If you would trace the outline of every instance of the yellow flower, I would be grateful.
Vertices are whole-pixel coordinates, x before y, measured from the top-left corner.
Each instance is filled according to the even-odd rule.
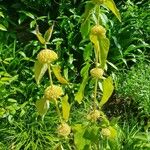
[[[56,85],[52,85],[48,87],[47,87],[44,93],[44,95],[45,99],[50,100],[51,100],[54,99],[52,100],[57,99],[63,95],[63,92],[62,87]]]
[[[111,134],[110,129],[108,128],[102,128],[101,133],[103,136],[109,137]]]
[[[98,78],[102,78],[103,74],[104,74],[104,70],[100,68],[94,68],[90,70],[90,73],[92,77]]]
[[[94,25],[96,26],[92,27],[91,32],[91,34],[102,37],[105,37],[106,31],[104,27],[100,25]]]
[[[93,121],[97,121],[100,117],[100,111],[98,110],[96,110],[91,112],[87,115],[87,119]]]
[[[71,131],[71,127],[66,123],[61,123],[63,124],[59,125],[58,130],[58,134],[62,136],[68,136],[69,135]]]
[[[41,50],[37,56],[38,61],[43,64],[46,63],[50,63],[58,59],[58,55],[52,50],[48,49],[43,49],[45,50]]]

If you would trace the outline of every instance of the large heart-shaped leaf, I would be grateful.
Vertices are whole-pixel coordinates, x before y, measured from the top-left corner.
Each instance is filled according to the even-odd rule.
[[[47,112],[47,111],[49,108],[49,101],[43,98],[41,98],[41,99],[36,101],[36,107],[39,114],[39,115],[44,116]]]
[[[91,11],[93,10],[94,6],[94,4],[92,3],[87,3],[85,7],[85,11],[81,18],[81,23],[82,21],[80,31],[82,35],[83,39],[84,38],[88,35],[90,27],[90,23]]]
[[[65,95],[62,99],[62,107],[63,119],[64,117],[65,121],[68,121],[69,116],[70,112],[70,105],[68,101],[68,95]]]
[[[103,95],[101,100],[99,104],[100,107],[102,107],[108,100],[112,94],[114,89],[112,77],[110,76],[104,80],[102,84],[103,88]]]
[[[94,44],[95,56],[97,61],[98,59],[102,69],[104,69],[106,62],[109,49],[110,44],[109,39],[105,37],[101,37],[100,35],[98,36],[99,35],[90,34],[90,38],[91,42]]]
[[[106,0],[104,3],[105,6],[113,12],[120,22],[121,22],[121,17],[119,11],[116,6],[113,0]]]
[[[44,75],[48,68],[48,65],[46,64],[42,64],[38,61],[36,61],[34,67],[34,71],[36,83],[39,84],[40,82],[40,81]]]
[[[75,96],[75,100],[80,104],[81,103],[84,96],[84,90],[86,85],[89,78],[89,73],[88,73],[90,66],[90,64],[88,63],[82,68],[81,73],[82,78],[83,76],[82,83],[80,85],[79,89]]]
[[[54,74],[60,83],[64,84],[68,84],[68,82],[61,74],[61,67],[58,65],[54,65],[53,67],[52,65],[52,69]]]

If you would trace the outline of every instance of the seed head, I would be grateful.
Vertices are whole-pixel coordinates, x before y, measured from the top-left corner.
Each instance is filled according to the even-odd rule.
[[[105,37],[106,31],[104,27],[100,25],[94,25],[96,26],[92,27],[91,32],[91,34],[102,37]]]
[[[58,130],[58,134],[62,136],[66,136],[65,137],[69,135],[71,131],[71,127],[66,123],[61,123],[63,124],[59,125]]]
[[[58,59],[58,55],[52,50],[48,49],[43,49],[45,50],[41,50],[37,56],[38,61],[43,64],[46,63],[50,63]]]
[[[103,69],[99,68],[94,68],[90,70],[90,73],[92,77],[98,78],[102,78],[104,72]]]
[[[55,99],[57,99],[63,95],[63,92],[62,87],[56,85],[52,85],[52,86],[47,87],[44,93],[44,97],[48,100]]]
[[[87,119],[95,122],[96,121],[100,118],[100,111],[98,110],[96,110],[91,112],[87,115]]]

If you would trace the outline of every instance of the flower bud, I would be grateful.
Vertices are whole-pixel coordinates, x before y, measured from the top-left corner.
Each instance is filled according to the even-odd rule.
[[[87,119],[93,121],[97,121],[100,117],[100,111],[98,110],[96,110],[91,112],[87,115]]]
[[[46,63],[50,63],[58,59],[58,55],[52,50],[48,49],[43,49],[45,50],[41,50],[37,56],[38,61],[43,64]]]
[[[71,127],[66,123],[61,123],[63,124],[59,125],[58,130],[57,130],[59,135],[64,136],[68,136],[69,135],[71,131]]]
[[[90,70],[90,73],[92,77],[98,78],[102,78],[104,72],[103,69],[99,68],[94,68]]]
[[[104,27],[100,25],[94,25],[96,26],[92,27],[91,32],[91,34],[102,37],[105,37],[106,31]]]
[[[44,95],[45,99],[49,100],[53,99],[57,99],[63,95],[63,92],[62,87],[56,85],[52,85],[48,87],[47,87],[44,93]]]

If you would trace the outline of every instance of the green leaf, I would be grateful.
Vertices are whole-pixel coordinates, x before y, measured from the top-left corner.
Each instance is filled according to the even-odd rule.
[[[58,144],[55,148],[54,150],[64,150],[63,146],[60,144]]]
[[[110,44],[109,39],[105,37],[101,37],[96,35],[90,34],[90,39],[93,44],[94,44],[95,56],[97,60],[98,58],[102,69],[106,68],[105,67],[108,53]]]
[[[18,11],[33,19],[35,19],[35,17],[32,13],[25,11]]]
[[[110,126],[107,128],[109,128],[110,134],[109,139],[113,140],[114,139],[117,137],[117,131],[114,127]]]
[[[65,95],[62,99],[62,107],[63,119],[64,117],[65,121],[68,121],[69,116],[70,112],[70,105],[68,101],[68,95]]]
[[[54,24],[45,32],[44,37],[44,38],[47,43],[50,39],[53,31]]]
[[[46,42],[42,35],[39,31],[39,29],[37,25],[35,32],[36,35],[38,39],[41,43],[42,44],[46,44]]]
[[[43,98],[41,98],[41,99],[36,101],[36,107],[39,114],[39,115],[44,116],[47,112],[47,111],[49,108],[49,101]]]
[[[104,5],[113,12],[120,22],[121,22],[121,17],[119,11],[116,6],[113,0],[106,0],[106,2],[104,2]]]
[[[44,75],[48,68],[47,64],[42,64],[38,61],[36,61],[34,67],[34,71],[36,83],[39,84],[40,82],[40,81]]]
[[[81,18],[81,22],[82,22],[80,29],[80,31],[82,35],[83,39],[84,38],[88,35],[90,27],[90,22],[91,12],[93,9],[95,5],[91,3],[87,3],[85,7],[85,11]]]
[[[1,24],[0,25],[0,30],[5,31],[7,31],[6,27]]]
[[[86,130],[86,126],[80,125],[82,124],[78,124],[73,127],[74,133],[74,142],[76,146],[77,150],[89,150],[90,140],[89,140],[84,137]]]
[[[54,65],[53,67],[52,65],[52,69],[54,74],[60,83],[64,84],[68,84],[68,82],[61,74],[61,67],[58,65]]]
[[[101,100],[99,104],[100,107],[102,107],[108,100],[112,94],[114,89],[112,77],[109,76],[109,77],[104,80],[102,84],[103,88],[103,95]]]
[[[88,73],[90,65],[88,62],[82,69],[81,72],[81,76],[83,77],[82,82],[80,85],[79,89],[75,96],[75,100],[80,104],[81,103],[84,96],[84,90],[86,85],[89,78],[89,73]]]

